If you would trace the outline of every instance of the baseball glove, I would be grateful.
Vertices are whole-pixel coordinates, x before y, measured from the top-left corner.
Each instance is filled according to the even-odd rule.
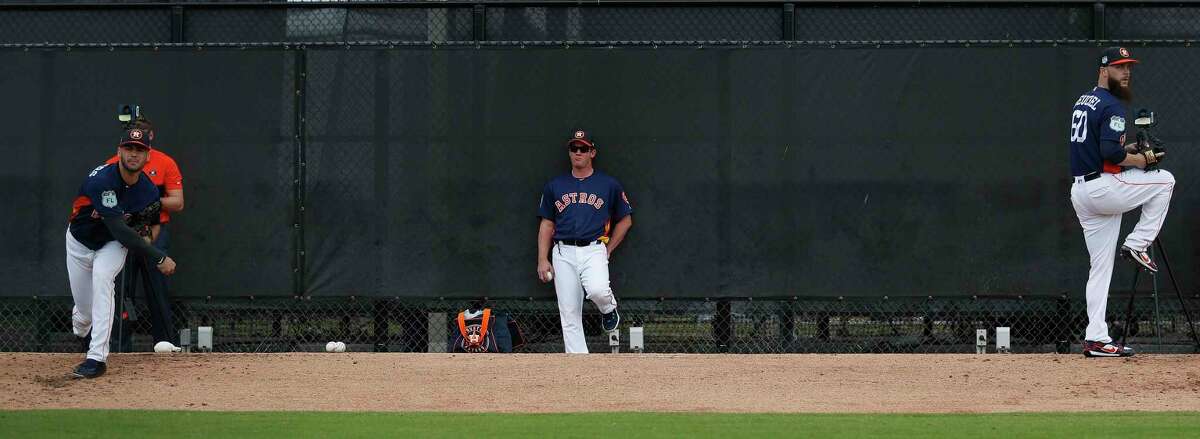
[[[150,225],[160,224],[161,201],[156,200],[140,211],[130,216],[126,223],[137,232],[140,236],[149,237],[151,234]]]
[[[1145,170],[1154,170],[1165,158],[1166,152],[1160,140],[1144,132],[1137,133],[1136,154],[1140,154],[1145,158],[1146,162]]]

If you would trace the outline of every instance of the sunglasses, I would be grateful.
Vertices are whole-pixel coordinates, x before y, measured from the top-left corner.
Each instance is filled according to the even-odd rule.
[[[574,152],[584,153],[588,152],[592,149],[590,147],[583,145],[573,145],[568,147],[570,153],[576,153]]]

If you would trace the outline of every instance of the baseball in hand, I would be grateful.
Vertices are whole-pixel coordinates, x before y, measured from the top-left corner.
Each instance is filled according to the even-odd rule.
[[[551,271],[547,271],[546,274],[546,279],[548,282],[553,280],[553,272]]]

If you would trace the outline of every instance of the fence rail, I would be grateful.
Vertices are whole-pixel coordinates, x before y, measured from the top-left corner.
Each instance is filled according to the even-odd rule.
[[[1096,40],[1194,39],[1200,32],[1200,5],[1174,2],[1095,2],[1073,1],[1019,2],[876,2],[837,1],[797,2],[773,1],[629,1],[586,3],[565,1],[423,2],[153,2],[20,3],[0,5],[0,43],[195,43],[429,41],[791,41]]]

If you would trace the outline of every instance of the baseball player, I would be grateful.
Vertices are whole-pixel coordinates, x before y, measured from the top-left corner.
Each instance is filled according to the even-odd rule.
[[[1160,161],[1165,153],[1139,152],[1135,145],[1126,143],[1126,106],[1132,96],[1130,85],[1132,66],[1138,62],[1125,47],[1111,47],[1104,50],[1100,58],[1097,86],[1080,97],[1072,108],[1070,132],[1070,166],[1074,181],[1070,191],[1070,199],[1080,221],[1090,258],[1089,278],[1086,287],[1086,307],[1089,321],[1083,343],[1083,354],[1088,357],[1119,357],[1135,355],[1132,348],[1113,343],[1105,320],[1107,302],[1122,214],[1141,206],[1141,218],[1120,248],[1120,252],[1151,272],[1156,272],[1157,268],[1147,250],[1158,234],[1166,216],[1175,181],[1172,174],[1164,170],[1147,171],[1142,168]]]
[[[567,143],[571,171],[550,180],[544,187],[539,206],[538,256],[536,272],[542,282],[554,281],[566,353],[588,353],[582,323],[582,311],[585,298],[594,302],[602,314],[603,327],[607,331],[616,330],[620,321],[616,300],[611,289],[608,265],[611,254],[619,246],[632,224],[632,208],[622,186],[616,179],[593,168],[593,161],[597,154],[596,146],[584,131],[576,131]]]
[[[157,188],[142,171],[149,153],[153,131],[133,128],[124,131],[117,148],[119,164],[104,164],[92,170],[83,183],[74,202],[65,239],[67,269],[74,302],[72,320],[74,335],[85,338],[91,332],[91,339],[85,360],[74,369],[73,376],[83,378],[95,378],[105,373],[114,308],[114,282],[125,261],[128,248],[152,261],[160,272],[170,276],[176,269],[176,263],[162,251],[149,244],[150,226],[158,222],[161,205]]]
[[[134,253],[127,259],[125,268],[128,272],[126,284],[121,286],[129,292],[133,293],[140,277],[144,279],[144,287],[151,323],[151,330],[155,343],[165,341],[176,344],[176,338],[166,277],[151,264],[149,260]],[[170,220],[170,212],[181,212],[184,207],[183,179],[175,160],[162,151],[159,146],[149,150],[148,160],[142,171],[157,188],[162,206],[158,225],[151,226],[151,240],[153,246],[165,252],[169,249],[169,234],[166,227]],[[153,123],[141,116],[131,126],[154,134]],[[120,158],[118,154],[110,158],[106,163],[111,164],[119,163]]]

